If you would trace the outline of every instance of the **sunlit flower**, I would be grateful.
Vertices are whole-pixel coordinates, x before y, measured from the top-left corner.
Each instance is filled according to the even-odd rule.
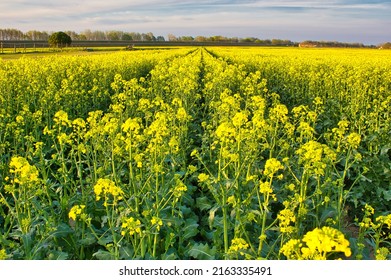
[[[235,238],[231,240],[231,245],[229,248],[228,252],[231,253],[239,253],[240,255],[244,255],[244,252],[242,252],[248,248],[249,248],[249,244],[242,238]]]
[[[314,230],[307,232],[301,240],[292,239],[281,248],[280,251],[283,254],[289,259],[296,259],[319,260],[325,260],[330,257],[332,253],[343,253],[347,257],[351,257],[351,250],[349,247],[349,242],[344,236],[341,232],[336,229],[329,227],[323,227],[321,228],[315,228]]]
[[[68,115],[65,111],[61,110],[54,115],[54,119],[53,119],[56,125],[57,124],[59,126],[69,126],[71,125],[71,121],[68,119]]]
[[[141,232],[141,224],[140,220],[136,219],[135,219],[132,217],[131,217],[124,220],[121,227],[122,227],[121,235],[125,236],[127,233],[131,236],[137,233],[138,234],[142,233]]]
[[[274,174],[280,170],[284,169],[284,168],[280,161],[275,158],[271,158],[266,161],[264,171],[264,175],[269,177],[273,177]]]
[[[380,248],[376,251],[376,255],[375,256],[376,260],[387,260],[388,256],[390,253],[389,249],[386,247],[382,247]]]
[[[273,190],[271,186],[270,182],[260,182],[259,187],[259,189],[260,193],[265,195],[273,193]]]
[[[288,120],[288,115],[287,117],[288,111],[288,110],[286,106],[282,104],[279,104],[274,107],[270,109],[270,120],[279,122],[284,123]]]
[[[156,227],[157,231],[159,231],[161,226],[163,225],[163,223],[161,219],[159,217],[153,216],[151,220],[151,225]]]
[[[84,205],[76,205],[72,207],[69,212],[68,215],[69,218],[74,220],[75,222],[79,216],[80,217],[83,212],[83,211],[86,206]]]
[[[94,192],[96,196],[96,200],[99,201],[103,196],[105,200],[106,203],[109,198],[109,194],[114,200],[114,204],[119,200],[123,200],[123,192],[120,187],[116,186],[114,182],[109,179],[105,179],[101,178],[99,179],[98,179],[94,187]]]
[[[359,134],[355,133],[352,133],[348,135],[346,140],[347,140],[348,145],[352,147],[353,149],[357,149],[361,141],[361,138]]]
[[[209,175],[208,175],[204,173],[200,173],[198,176],[199,183],[200,181],[201,183],[207,181],[209,179]]]
[[[186,111],[183,107],[179,107],[177,111],[176,118],[180,121],[184,122],[190,119],[190,118]]]
[[[12,157],[9,165],[11,174],[14,174],[13,182],[22,185],[27,185],[25,186],[33,185],[40,181],[38,177],[39,175],[38,169],[34,166],[29,164],[29,162],[23,157],[17,156],[13,156],[15,157]]]
[[[174,197],[179,198],[187,191],[187,186],[177,177],[175,177],[175,183],[176,183],[173,189],[173,193]]]
[[[279,220],[279,228],[281,233],[293,233],[295,229],[292,225],[292,224],[296,222],[296,218],[295,213],[291,210],[286,208],[286,209],[281,210],[277,215],[277,219]]]
[[[0,260],[6,260],[7,256],[5,249],[1,249],[0,252]]]
[[[232,122],[235,127],[240,127],[245,124],[248,120],[247,114],[246,114],[242,112],[237,112],[232,119]]]

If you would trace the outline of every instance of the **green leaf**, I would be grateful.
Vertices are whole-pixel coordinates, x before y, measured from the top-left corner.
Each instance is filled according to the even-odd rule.
[[[67,260],[68,258],[68,253],[60,251],[51,251],[48,257],[49,260]]]
[[[391,201],[391,190],[384,190],[383,188],[383,192],[382,190],[384,197],[384,199],[388,201]]]
[[[134,248],[130,244],[126,246],[121,246],[119,249],[120,259],[124,259],[126,260],[133,259],[134,253]]]
[[[184,216],[188,215],[192,213],[192,209],[184,205],[183,205],[179,207],[180,210]]]
[[[114,260],[114,257],[110,252],[100,249],[95,253],[92,255],[99,260]]]
[[[325,209],[322,213],[320,219],[320,223],[322,224],[329,218],[334,218],[337,214],[337,213],[336,209],[332,208],[333,207],[329,207]]]
[[[94,235],[90,233],[87,233],[85,237],[82,239],[78,240],[78,243],[81,245],[88,246],[94,244],[96,241],[96,239]]]
[[[385,147],[382,147],[380,151],[380,155],[387,155],[389,150],[391,149],[391,147],[387,146],[383,146]]]
[[[178,258],[178,256],[175,250],[175,249],[172,248],[170,249],[159,258],[162,260],[177,260]]]
[[[214,247],[210,248],[208,245],[208,244],[197,243],[192,246],[192,247],[188,252],[189,256],[190,256],[195,259],[200,260],[214,260],[215,258],[216,252],[216,248]]]
[[[111,235],[107,235],[102,237],[98,240],[98,244],[99,244],[103,246],[105,246],[105,245],[113,242],[113,237]]]
[[[199,224],[198,224],[197,220],[190,218],[191,219],[186,219],[185,224],[183,228],[183,233],[182,237],[185,241],[186,240],[190,238],[193,237],[199,233],[198,228]]]
[[[74,232],[72,228],[67,224],[66,223],[62,223],[58,225],[57,229],[52,232],[52,236],[58,238],[63,238]]]
[[[201,211],[205,210],[209,210],[213,206],[208,197],[204,196],[196,199],[196,207],[200,209]]]

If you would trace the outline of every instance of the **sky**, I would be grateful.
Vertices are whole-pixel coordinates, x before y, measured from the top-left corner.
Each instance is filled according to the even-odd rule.
[[[152,32],[155,36],[173,34],[177,36],[209,36],[220,35],[228,37],[254,37],[262,39],[286,39],[298,42],[305,40],[317,40],[372,44],[377,44],[391,41],[391,0],[335,0],[327,1],[313,0],[303,1],[281,0],[255,0],[251,1],[223,0],[206,1],[202,0],[191,1],[157,0],[71,0],[64,1],[49,0],[0,0],[0,28],[15,28],[26,32],[30,30],[49,31],[72,31],[81,32],[87,29],[104,31],[115,30],[144,33]]]

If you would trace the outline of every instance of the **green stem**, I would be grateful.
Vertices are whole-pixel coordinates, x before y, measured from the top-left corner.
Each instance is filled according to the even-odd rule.
[[[227,213],[226,198],[224,193],[223,195],[223,203],[222,207],[223,215],[223,223],[224,247],[224,252],[227,260],[228,249],[229,247],[228,234],[228,217]]]

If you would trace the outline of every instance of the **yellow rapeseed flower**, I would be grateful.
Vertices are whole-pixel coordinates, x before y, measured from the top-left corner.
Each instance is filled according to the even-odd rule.
[[[106,203],[108,199],[108,195],[112,196],[115,204],[117,200],[122,200],[123,198],[123,192],[120,187],[116,186],[114,182],[109,179],[105,179],[102,178],[98,179],[94,187],[94,192],[96,196],[96,200],[99,201],[103,195]]]
[[[1,249],[0,252],[0,260],[6,260],[7,255],[5,249]]]
[[[270,120],[274,122],[278,122],[285,123],[288,119],[288,110],[286,106],[282,104],[279,104],[274,107],[270,109]]]
[[[69,212],[68,216],[69,218],[74,220],[75,222],[79,216],[80,217],[83,211],[86,206],[84,205],[76,205],[72,207]]]
[[[54,119],[53,119],[56,125],[61,126],[69,126],[71,125],[71,121],[68,119],[68,115],[65,111],[61,110],[54,115]]]
[[[157,231],[159,231],[161,226],[163,225],[163,223],[161,219],[159,217],[153,216],[151,220],[151,224],[152,226],[156,226]]]
[[[281,162],[274,158],[271,158],[266,161],[264,171],[264,175],[269,177],[273,177],[274,174],[280,170],[284,169],[283,164],[282,166]]]
[[[240,255],[244,255],[243,250],[246,250],[249,246],[249,244],[242,238],[235,238],[231,240],[231,245],[229,248],[228,253],[240,253]]]
[[[290,260],[299,260],[303,259],[301,255],[301,253],[300,249],[302,246],[303,245],[301,241],[297,239],[291,239],[283,245],[280,250],[280,254],[281,253],[286,256],[287,259]]]
[[[190,119],[190,118],[186,111],[183,107],[179,107],[176,114],[176,118],[180,121],[184,122]]]
[[[135,219],[132,217],[130,217],[123,222],[121,227],[122,227],[121,235],[125,236],[127,232],[130,236],[131,236],[135,234],[136,233],[140,234],[141,232],[141,224],[140,220],[136,219]]]
[[[235,127],[240,127],[245,124],[248,120],[247,114],[246,114],[242,112],[237,112],[232,119],[232,122]]]
[[[19,156],[16,156],[12,157],[9,165],[11,174],[14,174],[14,183],[17,183],[21,185],[32,185],[40,181],[38,177],[39,175],[37,168],[34,166],[30,165],[28,161],[23,157]]]
[[[389,249],[386,247],[383,247],[379,248],[376,252],[376,256],[375,254],[376,260],[387,260],[387,258],[390,253]]]
[[[286,209],[281,210],[277,215],[277,219],[279,220],[280,232],[283,233],[293,233],[293,232],[295,229],[295,227],[291,226],[293,225],[291,224],[296,222],[296,218],[295,213],[291,210],[286,208]]]
[[[207,181],[209,179],[209,175],[208,175],[204,173],[200,173],[198,176],[199,183],[200,181],[201,183]]]
[[[357,149],[361,141],[361,136],[357,133],[352,133],[348,135],[346,141],[347,139],[347,144],[354,149]]]
[[[141,124],[140,126],[141,119],[139,118],[128,118],[125,122],[121,127],[122,129],[125,133],[129,133],[138,134],[140,129],[141,129]]]
[[[344,236],[341,232],[336,229],[329,227],[325,227],[319,228],[315,228],[314,230],[307,232],[301,240],[292,240],[285,244],[280,250],[281,253],[285,255],[289,259],[321,260],[326,260],[333,253],[343,253],[347,257],[351,257],[351,250],[349,247],[349,242]]]
[[[259,189],[260,193],[265,195],[273,193],[273,190],[271,186],[270,182],[260,182],[259,187]]]
[[[174,197],[179,198],[187,191],[187,186],[177,177],[175,177],[175,185],[172,192],[173,192]]]

